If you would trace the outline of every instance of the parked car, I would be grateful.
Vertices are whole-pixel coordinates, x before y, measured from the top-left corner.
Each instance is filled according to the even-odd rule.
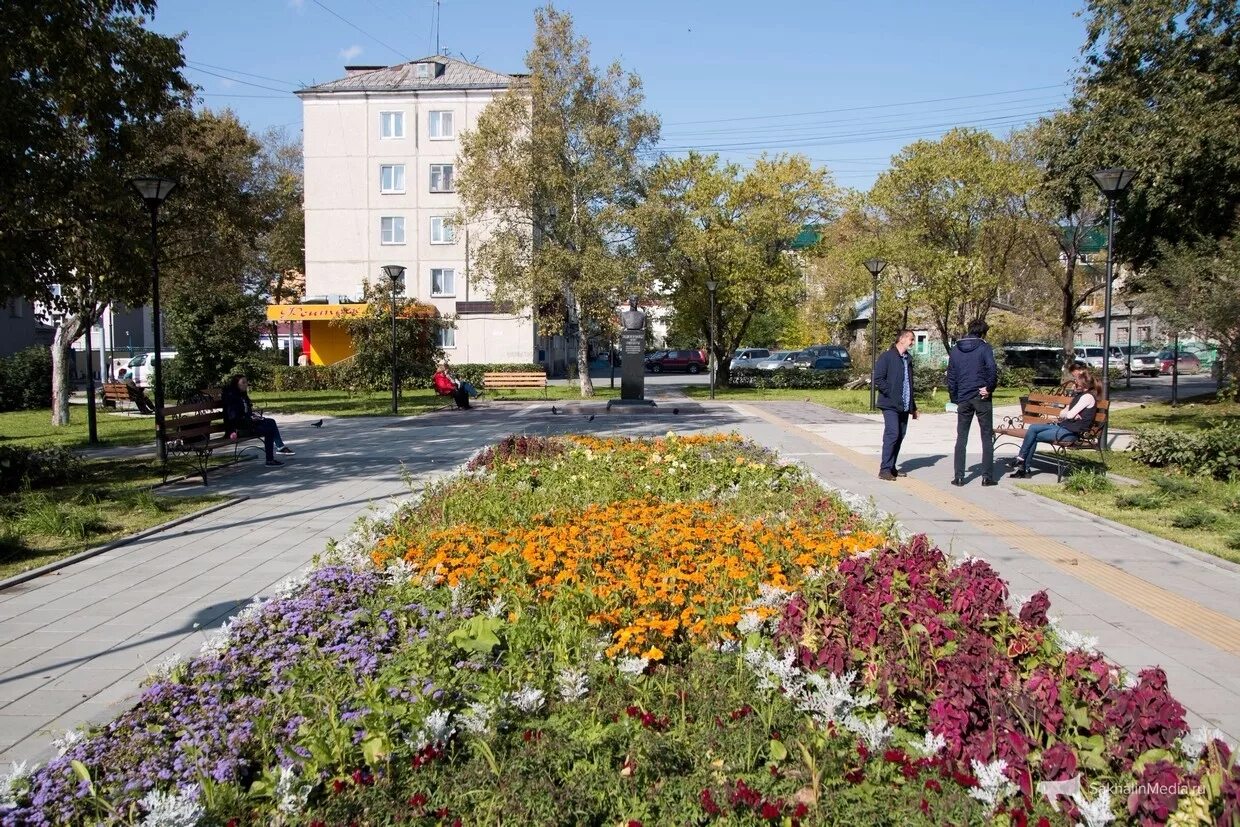
[[[1200,373],[1202,367],[1200,359],[1195,355],[1181,350],[1178,360],[1178,374],[1195,375]],[[1164,375],[1170,375],[1173,371],[1173,366],[1176,362],[1174,350],[1165,350],[1159,354],[1160,366],[1160,372]]]
[[[805,351],[774,351],[769,358],[757,362],[754,366],[758,370],[772,371],[784,368],[791,368],[807,366],[813,361],[813,355]]]
[[[850,366],[836,356],[824,355],[815,357],[813,361],[808,366],[809,369],[816,370],[848,370]]]
[[[707,369],[707,361],[700,350],[668,350],[661,357],[648,360],[646,366],[652,373],[660,373],[668,371],[686,371],[691,374],[696,374]]]
[[[1074,350],[1076,361],[1087,365],[1095,370],[1101,370],[1103,366],[1103,359],[1104,349],[1100,346],[1095,347],[1091,346],[1087,347],[1077,346]]]
[[[1113,360],[1118,360],[1122,369],[1126,370],[1130,361],[1132,375],[1157,376],[1160,372],[1160,361],[1158,353],[1148,351],[1136,345],[1130,345],[1117,348],[1113,348]]]
[[[734,351],[730,364],[730,369],[747,368],[751,368],[759,361],[767,358],[771,355],[769,350],[764,348],[744,348]]]
[[[830,357],[838,360],[842,362],[843,368],[848,369],[852,368],[851,357],[847,349],[841,346],[835,345],[816,345],[806,348],[806,352],[813,354],[816,357]]]
[[[132,375],[136,383],[141,387],[149,387],[153,384],[154,356],[153,352],[139,354],[130,359],[127,366],[128,375]],[[161,363],[166,363],[176,358],[177,351],[162,351],[161,356]]]
[[[668,352],[667,350],[657,350],[648,352],[644,358],[644,366],[648,369],[653,362],[666,356]]]

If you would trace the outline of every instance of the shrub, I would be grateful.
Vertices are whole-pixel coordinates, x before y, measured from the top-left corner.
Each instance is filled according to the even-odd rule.
[[[0,411],[5,411],[46,408],[51,406],[52,392],[52,362],[50,349],[43,347],[35,346],[27,348],[8,357],[0,358]]]
[[[1156,493],[1145,491],[1127,491],[1116,495],[1116,506],[1120,508],[1147,510],[1156,508],[1162,505],[1163,501]]]
[[[1134,459],[1152,467],[1175,467],[1190,473],[1200,473],[1222,480],[1230,479],[1240,474],[1240,423],[1232,421],[1219,423],[1199,432],[1183,432],[1162,428],[1145,429],[1137,432],[1131,451]]]
[[[1033,386],[1037,379],[1038,371],[1033,368],[1003,366],[998,372],[998,386],[1008,388],[1028,388]]]
[[[1191,505],[1172,518],[1172,525],[1177,528],[1186,529],[1203,528],[1212,526],[1218,523],[1220,518],[1218,514],[1203,506],[1197,505]]]
[[[1090,470],[1076,470],[1069,475],[1064,484],[1066,489],[1078,494],[1107,492],[1114,489],[1114,484],[1110,481],[1105,472]]]
[[[1189,479],[1161,474],[1153,474],[1150,482],[1158,489],[1161,494],[1171,498],[1182,498],[1197,495],[1201,489],[1199,484]]]
[[[1226,539],[1226,543],[1229,549],[1240,550],[1240,531],[1233,531]]]
[[[36,489],[77,479],[81,474],[81,462],[76,454],[64,447],[50,446],[0,446],[0,493],[8,493],[24,488]]]
[[[729,383],[731,387],[749,387],[763,389],[777,389],[781,388],[800,389],[829,389],[842,387],[850,378],[847,370],[807,370],[794,368],[765,371],[750,369],[738,369],[730,372]]]
[[[284,365],[275,365],[270,368],[269,377],[259,387],[264,390],[283,391],[316,390],[340,390],[352,392],[360,390],[390,387],[390,372],[385,383],[375,386],[361,374],[351,358],[328,366],[315,365],[291,367]],[[451,374],[482,388],[482,376],[489,372],[524,372],[545,371],[544,366],[536,363],[513,364],[465,363],[451,366]],[[408,375],[403,378],[401,387],[407,389],[430,389],[433,370],[424,374]]]

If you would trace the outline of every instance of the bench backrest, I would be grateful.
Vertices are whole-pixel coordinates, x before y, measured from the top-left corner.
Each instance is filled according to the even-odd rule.
[[[189,442],[209,439],[216,433],[223,434],[225,430],[223,409],[219,403],[199,402],[166,407],[162,408],[163,418],[163,432],[162,437],[165,442]]]
[[[510,388],[542,388],[546,386],[547,380],[546,374],[542,372],[495,372],[483,374],[483,387],[495,388],[499,387]]]
[[[130,399],[129,388],[122,382],[104,382],[102,386],[103,399],[111,401],[126,401]]]

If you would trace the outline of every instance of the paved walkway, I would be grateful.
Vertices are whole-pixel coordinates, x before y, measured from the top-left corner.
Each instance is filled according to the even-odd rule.
[[[294,422],[284,432],[297,453],[283,469],[248,462],[212,477],[213,492],[248,496],[246,501],[0,593],[0,761],[48,758],[50,737],[81,722],[105,720],[121,711],[156,664],[173,652],[194,653],[210,629],[305,566],[330,537],[341,537],[371,504],[409,492],[400,475],[408,468],[415,489],[464,461],[474,450],[509,433],[620,432],[631,434],[697,430],[736,430],[807,464],[831,484],[874,498],[877,505],[946,548],[987,558],[1021,595],[1045,588],[1068,628],[1098,636],[1102,650],[1130,670],[1157,663],[1167,669],[1174,694],[1188,705],[1196,722],[1210,721],[1237,741],[1240,736],[1240,569],[1167,542],[1109,524],[1011,486],[950,488],[950,417],[923,417],[909,432],[904,465],[912,475],[893,484],[876,479],[878,423],[805,403],[685,405],[682,414],[635,415],[550,414],[550,404],[491,404],[469,413],[446,411],[408,419],[364,418],[326,421],[322,431]]]

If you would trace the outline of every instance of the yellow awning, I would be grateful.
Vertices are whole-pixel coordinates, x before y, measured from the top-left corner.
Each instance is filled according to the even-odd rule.
[[[330,320],[359,317],[366,312],[368,305],[364,303],[353,304],[319,304],[267,305],[266,314],[269,321],[283,322],[288,321],[309,321]],[[432,317],[438,315],[437,309],[430,305],[414,303],[403,306],[400,313],[401,318],[418,317]]]

